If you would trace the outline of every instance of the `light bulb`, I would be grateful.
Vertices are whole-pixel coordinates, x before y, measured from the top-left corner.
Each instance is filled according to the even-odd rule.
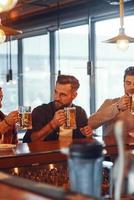
[[[129,41],[126,39],[120,39],[119,41],[118,39],[116,43],[118,48],[119,49],[123,51],[126,51],[128,49],[129,45]]]
[[[1,43],[5,42],[6,38],[6,36],[5,32],[1,29],[0,30],[0,43]]]
[[[2,12],[10,10],[15,6],[18,0],[0,0],[0,12]]]

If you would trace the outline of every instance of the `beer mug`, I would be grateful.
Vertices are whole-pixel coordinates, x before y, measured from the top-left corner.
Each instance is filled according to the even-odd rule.
[[[65,126],[64,124],[64,129],[76,129],[76,107],[68,107],[64,108],[66,119]]]
[[[32,120],[31,111],[31,107],[29,106],[20,106],[18,111],[19,113],[19,119],[18,123],[19,129],[23,130],[32,129]]]

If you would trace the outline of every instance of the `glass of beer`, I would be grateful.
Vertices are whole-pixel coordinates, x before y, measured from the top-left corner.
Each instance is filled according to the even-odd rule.
[[[64,108],[66,119],[65,126],[64,124],[64,129],[76,129],[76,107],[68,107]]]
[[[31,111],[31,107],[29,106],[19,106],[19,112],[18,110],[19,114],[19,119],[18,126],[19,124],[19,129],[23,130],[32,129],[32,120]]]

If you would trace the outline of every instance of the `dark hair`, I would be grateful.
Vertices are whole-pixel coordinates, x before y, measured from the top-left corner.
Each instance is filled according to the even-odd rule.
[[[132,76],[130,75],[134,76],[134,66],[131,66],[127,68],[124,73],[124,82],[126,77],[128,75]]]
[[[63,84],[71,84],[71,86],[73,90],[77,90],[78,89],[80,85],[78,79],[73,76],[69,75],[59,75],[57,79],[56,83]]]

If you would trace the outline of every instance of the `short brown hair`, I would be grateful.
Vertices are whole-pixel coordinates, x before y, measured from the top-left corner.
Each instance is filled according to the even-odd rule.
[[[134,66],[131,66],[127,68],[124,73],[124,82],[127,75],[134,76]]]
[[[77,90],[78,89],[80,85],[78,79],[73,76],[69,75],[59,75],[57,79],[56,83],[63,84],[71,84],[71,86],[73,90]]]

